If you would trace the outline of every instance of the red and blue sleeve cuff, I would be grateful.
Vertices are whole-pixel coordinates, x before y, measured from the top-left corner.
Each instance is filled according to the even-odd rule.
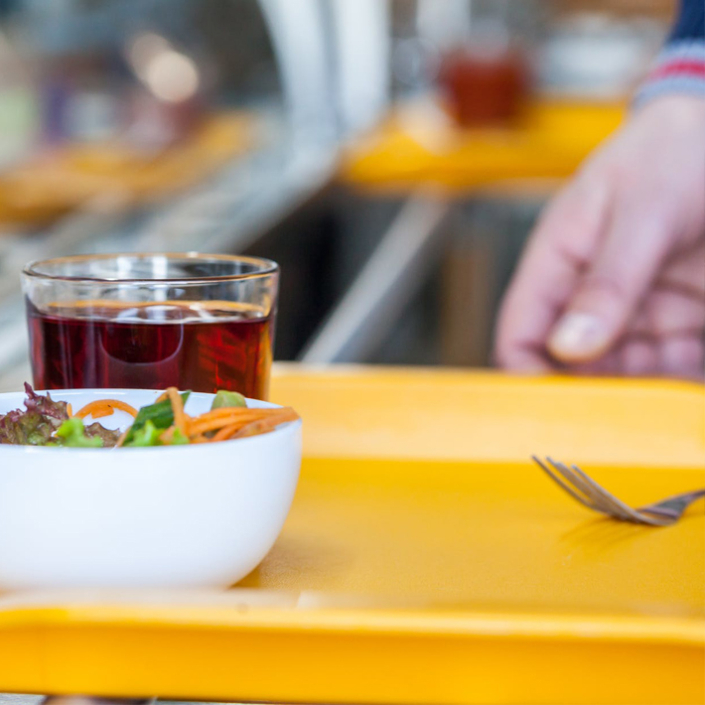
[[[698,39],[673,41],[666,46],[659,55],[646,80],[635,97],[635,104],[639,105],[651,99],[662,95],[681,94],[692,95],[705,98],[705,42]]]

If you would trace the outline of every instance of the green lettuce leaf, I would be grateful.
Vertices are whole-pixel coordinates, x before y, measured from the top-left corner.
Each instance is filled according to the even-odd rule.
[[[136,433],[144,428],[147,422],[151,421],[155,429],[164,430],[170,427],[174,423],[174,418],[171,403],[169,399],[164,400],[141,408],[127,434],[124,445],[127,446],[131,445]],[[190,395],[189,391],[180,394],[184,405],[185,405]]]
[[[81,448],[100,448],[104,446],[103,439],[98,435],[88,436],[82,420],[74,417],[66,421],[57,429],[56,434],[59,444],[66,447]]]

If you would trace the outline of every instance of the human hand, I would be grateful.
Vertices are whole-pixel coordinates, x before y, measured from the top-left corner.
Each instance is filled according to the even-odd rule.
[[[495,354],[498,365],[519,371],[546,372],[554,370],[625,375],[662,375],[703,378],[705,365],[705,100],[684,96],[661,97],[642,107],[610,141],[591,157],[576,176],[548,206],[534,230],[502,306],[497,329]]]

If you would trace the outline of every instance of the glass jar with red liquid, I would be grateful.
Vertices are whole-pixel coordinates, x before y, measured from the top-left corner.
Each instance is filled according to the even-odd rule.
[[[529,85],[529,74],[526,57],[521,50],[508,44],[485,41],[477,41],[454,49],[446,53],[442,60],[439,73],[439,81],[448,111],[461,127],[474,127],[511,124],[519,119]]]
[[[26,302],[34,386],[40,389],[93,388],[144,388],[163,389],[169,386],[209,393],[222,389],[237,391],[251,398],[267,398],[272,355],[279,274],[277,263],[263,259],[223,255],[187,254],[126,254],[66,257],[30,263],[23,271],[23,286]]]

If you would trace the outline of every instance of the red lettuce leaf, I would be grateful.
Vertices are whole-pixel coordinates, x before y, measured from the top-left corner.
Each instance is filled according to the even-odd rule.
[[[40,395],[33,390],[32,386],[25,382],[25,389],[27,397],[24,403],[28,412],[36,412],[48,418],[56,421],[55,426],[58,427],[61,423],[69,418],[66,402],[52,400],[50,394]]]
[[[46,445],[56,428],[51,419],[36,412],[22,412],[17,410],[0,417],[0,443],[4,444],[27,445]]]
[[[98,437],[102,439],[103,443],[103,447],[114,447],[121,435],[121,430],[111,430],[104,428],[99,422],[95,422],[85,427],[85,435],[88,437]]]
[[[53,432],[68,418],[67,403],[52,400],[49,394],[45,396],[37,394],[29,384],[25,384],[27,396],[25,403],[26,411],[17,409],[0,416],[0,444],[31,445],[45,445],[51,440]]]

